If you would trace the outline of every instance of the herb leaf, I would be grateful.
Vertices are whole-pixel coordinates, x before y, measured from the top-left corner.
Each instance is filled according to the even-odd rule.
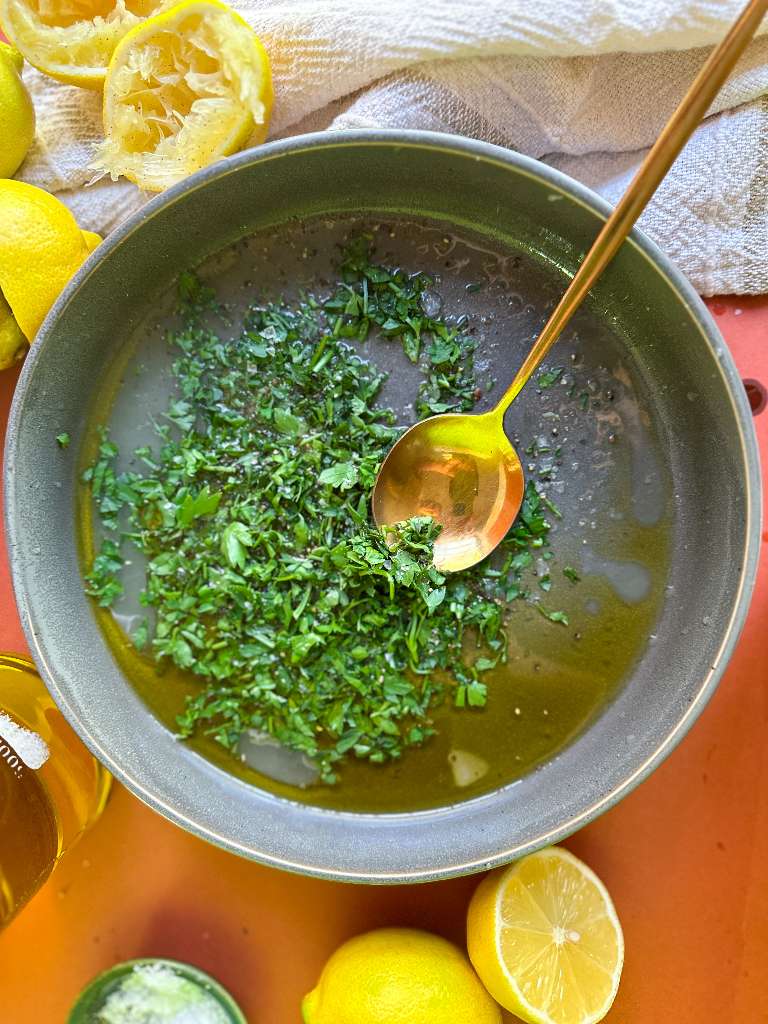
[[[537,386],[541,389],[548,389],[558,382],[564,373],[564,367],[558,367],[551,370],[544,370],[540,372],[536,379]]]
[[[357,468],[350,462],[340,462],[332,466],[323,470],[320,474],[318,479],[320,484],[328,484],[333,487],[336,487],[342,490],[348,490],[356,484],[359,476]]]
[[[537,604],[537,607],[540,613],[551,622],[559,623],[566,626],[569,625],[569,620],[565,612],[561,611],[553,611],[547,610],[542,604]]]
[[[221,549],[229,565],[233,568],[243,569],[245,567],[246,551],[253,543],[253,537],[247,526],[241,522],[235,521],[228,524],[223,531],[221,542]]]
[[[207,484],[195,495],[187,493],[176,510],[176,523],[182,527],[187,527],[198,517],[212,514],[218,507],[221,497],[221,492],[212,493]]]

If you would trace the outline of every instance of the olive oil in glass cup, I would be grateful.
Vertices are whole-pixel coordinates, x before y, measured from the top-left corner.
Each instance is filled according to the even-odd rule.
[[[44,883],[59,860],[100,815],[109,793],[111,777],[78,739],[47,692],[32,663],[19,656],[0,653],[0,928],[4,927]]]

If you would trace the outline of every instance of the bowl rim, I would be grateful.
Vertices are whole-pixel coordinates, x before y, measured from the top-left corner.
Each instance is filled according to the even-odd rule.
[[[440,132],[391,129],[351,129],[311,133],[271,142],[218,161],[153,198],[116,228],[84,263],[52,306],[24,363],[13,399],[5,444],[4,512],[14,592],[26,639],[41,676],[64,715],[89,748],[141,800],[179,826],[229,850],[274,867],[333,880],[379,883],[430,881],[485,870],[561,840],[606,811],[644,780],[677,746],[703,710],[719,682],[744,625],[757,570],[761,524],[761,483],[758,450],[752,417],[736,366],[706,306],[683,274],[645,234],[635,227],[627,240],[659,271],[694,321],[716,360],[738,429],[744,475],[746,516],[742,568],[732,609],[716,656],[676,723],[641,763],[630,768],[608,791],[555,826],[523,842],[505,847],[501,839],[494,854],[466,857],[458,863],[449,850],[435,851],[435,866],[364,870],[354,867],[330,867],[314,862],[310,848],[299,858],[257,850],[201,824],[124,771],[71,708],[47,656],[44,641],[36,630],[25,592],[18,531],[14,510],[17,498],[16,447],[25,396],[46,338],[51,334],[58,317],[101,262],[148,219],[215,180],[220,180],[251,164],[270,161],[299,150],[367,145],[397,148],[409,147],[428,148],[505,166],[561,192],[604,219],[613,207],[581,183],[537,160],[493,144]],[[383,822],[435,817],[493,799],[509,785],[464,802],[433,809],[395,814],[365,814],[306,806],[308,810],[339,819]]]

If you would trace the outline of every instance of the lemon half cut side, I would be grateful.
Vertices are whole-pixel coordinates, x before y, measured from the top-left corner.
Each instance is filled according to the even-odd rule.
[[[553,847],[528,856],[487,876],[475,892],[468,911],[467,938],[470,960],[486,988],[500,1004],[529,1024],[595,1024],[607,1014],[617,993],[624,957],[623,935],[613,904],[604,885],[587,866],[563,848]]]
[[[266,136],[273,97],[269,60],[260,40],[245,21],[218,0],[187,0],[143,22],[126,35],[116,49],[109,66],[104,93],[104,142],[98,147],[92,168],[115,179],[122,175],[148,191],[161,191],[210,163]]]

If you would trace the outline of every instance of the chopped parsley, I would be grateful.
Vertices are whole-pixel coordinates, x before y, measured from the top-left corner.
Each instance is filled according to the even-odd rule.
[[[532,597],[524,576],[535,577],[534,558],[549,557],[547,510],[560,514],[529,480],[519,517],[495,555],[470,571],[444,576],[431,562],[439,527],[429,518],[416,518],[381,532],[370,522],[370,494],[380,463],[399,432],[392,413],[376,404],[384,377],[352,348],[372,330],[398,343],[424,373],[416,401],[416,416],[471,408],[475,400],[474,341],[462,325],[426,315],[421,300],[432,279],[372,263],[366,238],[349,247],[340,266],[340,280],[329,299],[251,306],[239,337],[223,341],[200,315],[216,308],[213,293],[188,273],[179,280],[183,327],[167,339],[176,354],[172,370],[178,390],[157,424],[157,446],[136,449],[131,470],[117,471],[118,449],[103,429],[97,457],[84,474],[103,528],[103,540],[86,576],[88,593],[107,608],[123,593],[120,571],[132,547],[146,558],[146,581],[140,602],[152,611],[131,636],[136,647],[193,674],[204,686],[189,698],[178,723],[182,737],[202,730],[233,751],[245,730],[256,729],[314,760],[325,782],[335,782],[339,763],[349,756],[382,763],[429,739],[434,708],[450,700],[456,708],[479,709],[488,701],[486,674],[506,658],[506,603]],[[550,621],[568,624],[565,614],[538,608]],[[549,574],[538,581],[545,591],[552,585]]]
[[[58,434],[55,439],[60,449],[65,449],[69,447],[71,440],[70,436],[67,432],[63,432]]]
[[[552,611],[545,608],[542,604],[538,604],[537,607],[540,613],[549,621],[562,624],[566,626],[569,624],[569,620],[565,612],[561,611]]]
[[[564,367],[558,367],[551,370],[544,370],[540,372],[536,379],[537,386],[541,389],[547,389],[558,383],[564,372]]]

